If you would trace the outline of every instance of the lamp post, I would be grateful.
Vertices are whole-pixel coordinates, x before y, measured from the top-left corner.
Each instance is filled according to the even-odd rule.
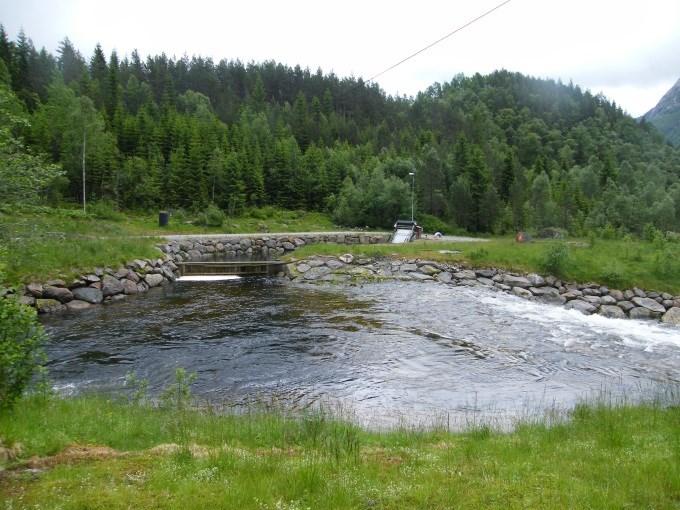
[[[415,172],[409,172],[409,174],[412,178],[412,188],[411,207],[411,220],[413,223],[414,219],[414,180]]]

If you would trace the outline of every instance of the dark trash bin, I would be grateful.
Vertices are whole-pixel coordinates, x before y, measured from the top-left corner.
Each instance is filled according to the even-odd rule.
[[[165,211],[161,211],[160,213],[159,211],[159,225],[160,227],[164,227],[168,225],[169,217],[169,212]]]

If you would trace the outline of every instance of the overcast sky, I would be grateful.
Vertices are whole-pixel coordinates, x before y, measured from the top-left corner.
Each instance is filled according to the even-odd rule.
[[[67,35],[88,59],[97,41],[108,55],[113,48],[122,56],[137,48],[142,55],[161,53],[178,56],[199,54],[219,58],[261,61],[272,59],[291,65],[368,78],[496,5],[502,0],[392,1],[350,0],[327,2],[318,0],[238,2],[223,1],[127,0],[106,1],[66,0],[0,0],[0,21],[14,40],[21,27],[37,46],[55,52],[59,42]],[[680,0],[513,0],[503,8],[376,80],[388,93],[413,95],[436,81],[445,82],[457,74],[487,73],[502,68],[536,76],[572,81],[595,93],[602,92],[636,117],[649,110],[680,76]]]

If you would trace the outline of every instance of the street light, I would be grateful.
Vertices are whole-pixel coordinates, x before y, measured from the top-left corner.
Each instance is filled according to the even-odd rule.
[[[413,223],[414,219],[414,180],[415,172],[409,172],[409,175],[412,176],[412,185],[411,214],[411,220]]]

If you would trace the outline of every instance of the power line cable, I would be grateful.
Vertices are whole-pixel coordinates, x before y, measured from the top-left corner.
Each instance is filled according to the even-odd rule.
[[[368,79],[365,83],[373,82],[377,78],[397,67],[402,64],[436,45],[448,38],[461,31],[509,3],[511,0],[506,0],[491,9],[478,16],[433,42],[380,72]]]

